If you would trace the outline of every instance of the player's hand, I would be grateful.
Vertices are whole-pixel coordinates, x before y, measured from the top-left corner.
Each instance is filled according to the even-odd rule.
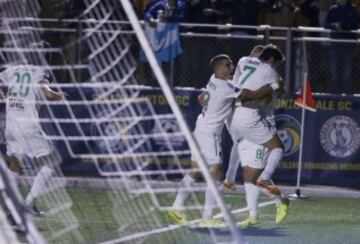
[[[58,99],[56,100],[60,101],[64,101],[68,95],[66,92],[57,92]]]
[[[286,91],[285,83],[283,79],[280,76],[279,78],[276,82],[278,83],[279,87],[275,92],[277,96],[281,96],[285,95]]]
[[[201,107],[203,108],[205,105],[205,93],[204,92],[199,95],[198,96],[198,101]]]

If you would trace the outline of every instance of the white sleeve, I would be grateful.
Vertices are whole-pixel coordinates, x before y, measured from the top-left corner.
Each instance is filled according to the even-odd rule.
[[[279,75],[277,73],[274,69],[271,68],[268,73],[266,81],[266,84],[270,84],[276,82],[276,79],[277,81]]]
[[[241,68],[239,64],[240,63],[238,63],[235,70],[233,77],[232,83],[236,86],[237,86],[239,78],[241,74]]]
[[[0,80],[5,83],[9,82],[8,81],[7,72],[5,69],[4,71],[0,73]]]
[[[247,59],[247,57],[243,57],[241,58],[240,58],[237,64],[233,77],[233,81],[232,81],[235,86],[239,87],[238,85],[240,74],[241,76],[242,70],[243,65]]]
[[[230,94],[229,95],[230,98],[235,98],[239,97],[239,96],[241,93],[241,89],[229,82],[229,84],[228,84],[231,90]]]
[[[50,83],[49,79],[50,81],[50,76],[49,72],[41,68],[38,68],[36,71],[36,76],[35,78],[37,83],[44,84],[48,84]]]

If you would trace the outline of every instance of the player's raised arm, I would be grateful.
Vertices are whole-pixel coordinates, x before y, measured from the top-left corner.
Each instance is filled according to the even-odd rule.
[[[256,90],[253,91],[249,89],[242,89],[242,91],[239,97],[239,98],[242,102],[245,101],[254,100],[259,99],[270,95],[275,91],[278,95],[283,94],[285,90],[284,87],[284,82],[283,80],[280,76],[274,83],[265,85]]]
[[[47,99],[59,101],[65,100],[66,94],[67,93],[61,92],[57,92],[51,89],[47,84],[43,84],[41,87],[41,90],[43,94]]]

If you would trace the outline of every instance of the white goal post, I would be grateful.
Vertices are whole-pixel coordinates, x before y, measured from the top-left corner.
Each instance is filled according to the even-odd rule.
[[[46,137],[52,144],[55,155],[62,164],[56,167],[56,174],[53,180],[48,186],[48,192],[39,197],[39,206],[45,210],[47,217],[43,219],[28,218],[38,228],[40,235],[47,241],[62,241],[70,243],[93,242],[100,243],[120,243],[148,241],[152,243],[159,242],[186,242],[190,240],[199,240],[217,243],[226,242],[245,243],[244,237],[237,226],[233,217],[219,192],[190,129],[187,124],[171,89],[156,59],[139,21],[129,0],[84,0],[85,8],[76,19],[68,20],[69,25],[64,27],[55,20],[47,20],[61,27],[44,27],[43,22],[38,16],[42,6],[38,0],[17,1],[1,6],[7,10],[2,20],[5,39],[4,46],[0,46],[0,56],[5,67],[21,64],[27,64],[30,59],[38,59],[44,64],[40,66],[49,72],[52,79],[50,86],[55,90],[69,93],[66,101],[41,100],[36,103],[42,107],[39,120],[46,133]],[[176,225],[167,218],[166,211],[171,209],[177,189],[178,178],[189,171],[189,165],[184,165],[181,161],[181,157],[190,157],[189,147],[193,153],[207,186],[211,188],[221,212],[218,216],[222,216],[229,227],[226,239],[215,230],[207,229],[205,234],[194,231],[186,225]],[[170,109],[158,112],[151,100],[142,92],[148,88],[143,86],[138,75],[140,61],[136,52],[140,50],[144,52],[155,78],[161,87],[156,91],[163,97]],[[190,188],[190,198],[183,210],[188,214],[190,222],[198,222],[203,208],[203,189]],[[36,160],[25,158],[22,163],[22,174],[18,179],[23,192],[27,193],[40,166]],[[76,167],[66,162],[70,157],[80,167],[94,166],[97,171],[96,178],[89,177],[81,172],[74,176],[65,176],[63,169],[67,167]],[[52,47],[29,49],[27,44],[42,40],[49,41]],[[186,150],[177,150],[174,145],[174,141],[186,144]],[[83,51],[75,62],[71,56],[81,47]],[[68,38],[66,43],[60,43],[59,33]],[[71,25],[81,23],[81,28],[73,32]],[[171,167],[163,167],[162,158],[167,159]],[[162,149],[154,147],[154,141],[161,141]],[[79,70],[84,73],[86,78],[79,76]],[[49,53],[52,57],[51,62],[46,58]],[[165,127],[170,124],[171,130]]]

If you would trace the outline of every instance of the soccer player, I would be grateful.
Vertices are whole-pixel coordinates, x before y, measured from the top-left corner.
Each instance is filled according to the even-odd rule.
[[[26,64],[13,66],[8,68],[0,74],[0,81],[6,84],[8,88],[6,98],[6,126],[5,133],[7,148],[7,155],[10,164],[15,164],[22,160],[24,156],[34,158],[36,163],[43,165],[35,177],[29,193],[25,199],[25,209],[30,213],[36,216],[42,216],[45,214],[40,211],[35,203],[35,199],[45,192],[54,172],[54,168],[57,163],[52,151],[51,143],[45,138],[45,134],[40,126],[38,111],[36,105],[36,100],[45,98],[57,101],[61,101],[65,99],[65,93],[53,91],[49,86],[49,75],[40,65],[45,61],[40,57],[29,56]],[[45,41],[30,44],[30,48],[46,48],[49,44]]]
[[[273,195],[280,195],[278,188],[274,187],[270,179],[282,156],[283,150],[282,142],[276,133],[274,118],[273,114],[274,106],[274,99],[272,93],[260,99],[249,101],[242,101],[241,106],[237,106],[229,123],[231,133],[237,137],[236,140],[247,139],[244,143],[249,148],[253,147],[252,153],[259,153],[258,158],[262,162],[262,155],[266,148],[269,152],[266,166],[261,173],[262,165],[255,165],[255,167],[250,167],[255,164],[256,158],[251,160],[255,161],[248,168],[249,162],[244,164],[244,183],[246,194],[247,203],[250,210],[250,217],[243,222],[243,224],[254,225],[258,223],[257,218],[257,201],[259,193],[259,186],[268,189]],[[264,49],[258,58],[247,57],[242,67],[241,73],[235,82],[243,89],[255,90],[262,86],[269,84],[276,90],[283,92],[283,88],[279,89],[278,85],[275,81],[280,80],[275,69],[283,60],[283,56],[280,50],[276,46],[268,45]],[[278,197],[277,212],[276,222],[281,223],[287,214],[289,201],[287,199]],[[243,149],[246,153],[250,152]]]
[[[206,91],[204,94],[204,102],[202,112],[198,117],[196,123],[196,127],[194,131],[194,135],[199,145],[201,151],[204,156],[212,174],[218,185],[220,186],[223,174],[222,169],[221,144],[221,134],[224,126],[224,122],[231,112],[232,106],[232,102],[239,96],[240,91],[231,84],[232,75],[234,70],[233,64],[229,56],[224,54],[220,54],[211,59],[210,65],[213,73],[206,87]],[[180,183],[180,187],[173,205],[173,209],[167,213],[181,225],[187,222],[185,216],[179,212],[189,193],[183,189],[186,189],[200,177],[194,158],[192,158],[193,164],[193,170],[190,174],[186,174]],[[226,226],[221,221],[212,219],[212,211],[216,203],[210,188],[206,188],[205,203],[201,224],[202,227],[221,227]]]
[[[236,185],[235,183],[236,173],[240,163],[238,152],[238,145],[240,140],[241,142],[241,139],[236,139],[236,135],[232,136],[233,142],[232,150],[231,151],[229,161],[228,169],[226,175],[225,181],[224,182],[224,186],[225,188],[230,190],[231,191],[236,191]],[[249,55],[244,57],[240,58],[238,62],[234,73],[233,80],[234,85],[239,87],[238,81],[242,71],[245,62],[250,58],[256,58],[260,55],[264,48],[264,46],[262,45],[256,45],[251,51]],[[228,127],[230,121],[226,121],[226,123],[228,131],[231,131]]]

